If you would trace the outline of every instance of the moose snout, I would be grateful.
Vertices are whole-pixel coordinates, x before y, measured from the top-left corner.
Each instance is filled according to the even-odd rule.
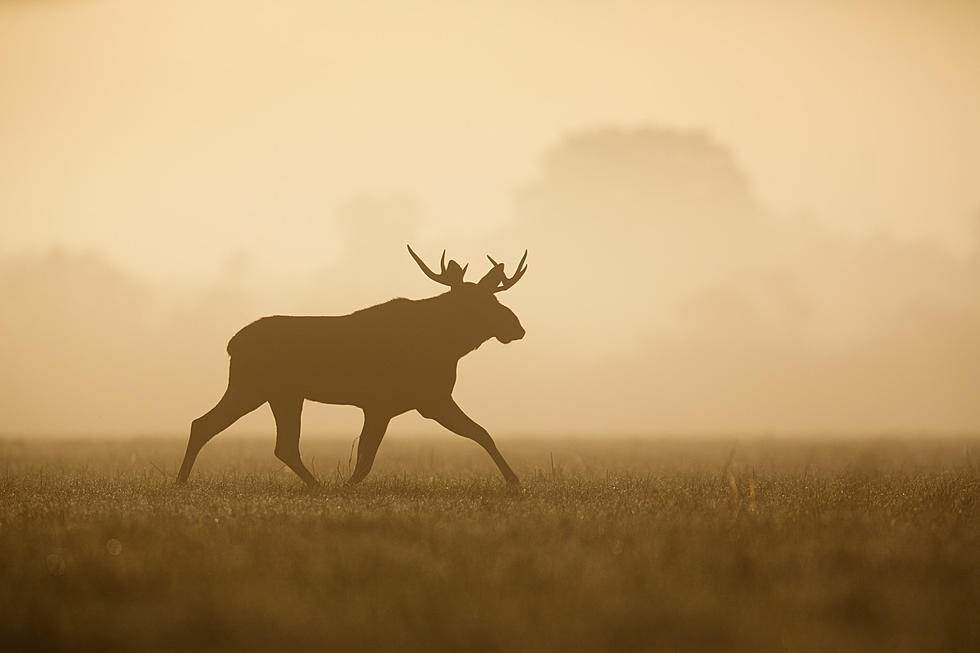
[[[504,344],[521,339],[525,336],[526,332],[517,316],[508,308],[497,303],[498,312],[495,320],[496,324],[494,329],[495,335],[498,341]]]
[[[497,338],[501,343],[506,344],[516,340],[522,339],[527,333],[520,323],[516,323],[506,331],[498,335]]]

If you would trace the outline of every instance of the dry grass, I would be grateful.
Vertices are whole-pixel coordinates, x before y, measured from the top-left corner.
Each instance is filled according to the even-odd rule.
[[[501,447],[525,482],[524,492],[509,492],[476,445],[448,436],[437,438],[388,437],[373,475],[359,488],[345,488],[336,481],[347,470],[350,442],[310,439],[303,454],[314,463],[326,487],[310,493],[271,456],[272,439],[220,438],[207,447],[187,489],[170,484],[184,446],[181,440],[0,441],[0,632],[4,650],[181,650],[750,651],[973,651],[980,637],[980,472],[977,440],[840,442],[816,441],[716,441],[571,439],[501,440]]]

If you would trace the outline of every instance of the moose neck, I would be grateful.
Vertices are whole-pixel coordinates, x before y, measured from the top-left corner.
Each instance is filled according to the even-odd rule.
[[[477,320],[468,307],[450,292],[421,301],[430,303],[435,313],[434,327],[432,333],[439,339],[440,349],[457,360],[474,350],[492,337],[491,329],[485,324]]]

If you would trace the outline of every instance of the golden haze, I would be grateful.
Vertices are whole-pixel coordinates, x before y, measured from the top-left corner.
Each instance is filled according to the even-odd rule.
[[[505,300],[527,327],[527,339],[508,346],[490,343],[462,361],[457,396],[493,432],[788,432],[975,431],[980,425],[980,186],[980,10],[976,3],[737,3],[694,3],[682,9],[659,3],[494,3],[481,9],[452,3],[193,3],[19,1],[0,4],[0,415],[10,433],[119,433],[179,431],[218,399],[227,373],[226,342],[238,328],[262,314],[338,314],[398,296],[422,297],[442,291],[422,276],[403,249],[409,241],[430,261],[445,247],[477,277],[489,269],[486,252],[512,266],[528,247],[530,272]],[[306,430],[356,431],[358,417],[349,410],[310,407]],[[272,431],[272,417],[262,411],[235,429]]]

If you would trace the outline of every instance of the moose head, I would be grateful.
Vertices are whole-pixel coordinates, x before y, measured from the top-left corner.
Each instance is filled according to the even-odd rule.
[[[482,329],[486,329],[487,337],[494,337],[500,342],[505,344],[523,338],[526,333],[516,315],[496,298],[496,293],[504,291],[516,284],[527,270],[526,262],[527,254],[526,250],[518,265],[516,272],[510,277],[506,276],[503,265],[487,255],[493,267],[477,282],[468,282],[463,279],[468,266],[461,266],[453,259],[446,264],[446,253],[444,249],[440,262],[440,272],[436,273],[426,265],[418,255],[408,245],[408,251],[420,268],[430,279],[450,288],[449,297],[459,308],[461,317],[472,324],[477,325]]]

